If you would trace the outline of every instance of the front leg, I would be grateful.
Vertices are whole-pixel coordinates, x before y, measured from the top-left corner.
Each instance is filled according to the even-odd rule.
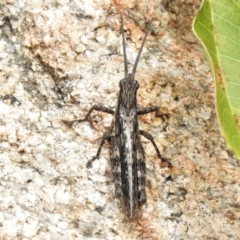
[[[157,117],[161,117],[162,118],[167,117],[168,119],[169,115],[170,114],[164,113],[160,113],[159,111],[159,107],[157,106],[151,106],[153,107],[148,107],[143,109],[137,110],[137,114],[140,115],[149,114],[147,113],[155,112],[155,114]]]
[[[89,118],[91,114],[94,110],[103,112],[111,114],[114,114],[114,111],[112,109],[105,107],[101,105],[95,105],[91,107],[91,108],[88,112],[84,118],[75,120],[73,121],[63,121],[66,123],[71,126],[72,125],[77,122],[79,122],[88,121],[93,128],[94,128]],[[88,160],[87,167],[89,168],[94,160],[96,160],[99,156],[101,152],[102,147],[104,143],[106,140],[110,141],[112,129],[112,125],[111,128],[111,129],[103,134],[102,139],[100,144],[96,155],[89,161]]]
[[[94,105],[94,107],[93,105],[87,114],[86,114],[85,118],[77,120],[78,121],[80,122],[85,121],[90,121],[89,118],[90,114],[91,116],[92,111],[96,110],[97,111],[103,112],[105,113],[114,114],[114,111],[111,109],[107,107],[100,105]]]
[[[84,118],[75,120],[73,121],[63,121],[66,123],[71,126],[75,123],[78,122],[88,121],[92,127],[93,127],[93,126],[89,118],[91,114],[94,110],[97,111],[103,112],[105,113],[114,114],[114,111],[111,109],[101,105],[96,105],[92,106]]]
[[[159,109],[159,107],[157,106],[151,106],[153,107],[148,107],[143,109],[137,110],[137,114],[140,115],[142,115],[153,112],[157,112]]]
[[[151,142],[154,147],[157,154],[158,158],[165,162],[167,165],[167,167],[172,167],[171,161],[170,163],[167,159],[166,159],[162,157],[160,152],[156,144],[152,135],[145,131],[141,130],[139,130],[139,134],[143,135],[146,138],[151,141]]]

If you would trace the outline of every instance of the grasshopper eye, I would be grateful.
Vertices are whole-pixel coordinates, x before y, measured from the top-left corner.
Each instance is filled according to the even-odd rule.
[[[134,80],[133,79],[131,86],[132,84],[132,90],[133,90],[137,91],[139,87],[139,85],[138,81]]]
[[[124,83],[124,79],[122,79],[119,83],[119,87],[122,88],[123,88]]]
[[[139,85],[138,81],[134,80],[134,85],[135,83],[136,91],[139,87]]]

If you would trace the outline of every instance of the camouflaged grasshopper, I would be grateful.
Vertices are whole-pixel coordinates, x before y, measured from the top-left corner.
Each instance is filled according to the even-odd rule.
[[[104,133],[99,147],[96,156],[88,162],[87,166],[90,167],[92,162],[99,157],[103,145],[106,140],[110,143],[110,156],[115,186],[115,194],[117,198],[123,197],[124,204],[129,218],[133,218],[139,205],[146,203],[145,182],[145,177],[146,167],[144,150],[140,141],[140,135],[142,135],[146,138],[151,141],[156,151],[158,157],[170,167],[171,163],[162,157],[152,136],[148,133],[139,129],[137,116],[158,111],[159,107],[155,106],[146,108],[141,110],[137,110],[137,101],[136,96],[139,85],[138,81],[133,78],[135,74],[140,56],[150,28],[151,22],[143,40],[134,65],[131,73],[128,73],[128,67],[124,33],[122,15],[121,16],[121,28],[123,45],[124,63],[125,76],[120,82],[120,89],[118,97],[117,106],[115,111],[101,105],[94,105],[83,119],[77,120],[77,122],[87,121],[91,122],[89,118],[93,110],[104,112],[114,115],[114,118],[110,130]]]

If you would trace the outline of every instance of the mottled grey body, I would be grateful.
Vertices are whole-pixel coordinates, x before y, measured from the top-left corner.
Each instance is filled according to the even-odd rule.
[[[137,115],[137,106],[136,95],[139,85],[137,81],[132,79],[132,74],[128,74],[125,78],[120,81],[120,90],[118,100],[118,105],[115,114],[113,128],[113,135],[111,139],[110,157],[112,165],[115,184],[116,194],[117,197],[123,196],[124,203],[129,217],[132,218],[139,204],[146,202],[145,185],[145,165],[144,152],[140,142]]]
[[[117,107],[115,111],[111,140],[110,156],[115,184],[115,192],[117,197],[123,196],[124,205],[130,218],[133,218],[138,205],[146,202],[145,185],[145,164],[144,151],[140,141],[137,114],[137,91],[139,87],[139,83],[134,78],[135,73],[140,56],[148,33],[148,30],[144,38],[140,49],[133,68],[132,73],[128,73],[128,68],[124,33],[122,17],[121,15],[121,28],[123,44],[124,61],[125,77],[119,82],[120,89],[118,97]]]
[[[110,114],[114,114],[114,118],[110,130],[104,133],[103,137],[98,150],[96,156],[88,162],[88,168],[94,160],[99,157],[103,145],[106,139],[110,145],[110,156],[115,186],[115,193],[117,198],[122,197],[127,214],[129,218],[133,218],[139,205],[140,205],[146,202],[145,184],[145,176],[146,168],[144,150],[140,141],[140,135],[142,135],[151,141],[157,153],[157,156],[169,166],[172,164],[162,157],[153,138],[150,134],[142,130],[139,130],[138,120],[138,116],[152,112],[157,112],[160,108],[156,106],[150,107],[140,110],[137,109],[137,101],[136,97],[139,86],[138,82],[134,78],[138,63],[150,26],[144,38],[134,65],[133,68],[132,73],[128,73],[127,59],[122,17],[121,15],[121,27],[123,44],[125,76],[120,82],[120,88],[117,105],[115,112],[111,109],[100,105],[94,105],[87,114],[84,119],[77,120],[73,122],[90,121],[89,116],[93,110],[105,112]]]

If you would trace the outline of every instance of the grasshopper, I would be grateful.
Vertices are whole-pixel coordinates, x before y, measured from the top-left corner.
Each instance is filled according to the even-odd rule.
[[[158,158],[162,160],[168,167],[172,166],[170,162],[162,157],[158,148],[153,138],[149,133],[139,129],[138,119],[138,115],[141,115],[153,112],[157,113],[160,107],[156,106],[149,107],[141,110],[137,109],[137,101],[136,97],[139,86],[138,81],[134,79],[134,77],[141,54],[145,42],[150,28],[151,22],[149,25],[146,33],[144,37],[134,65],[131,73],[128,73],[128,66],[122,16],[121,14],[121,28],[123,48],[125,77],[120,82],[120,90],[118,96],[117,106],[115,111],[101,105],[95,105],[91,107],[84,119],[74,120],[78,122],[87,121],[91,124],[90,116],[93,110],[108,113],[114,115],[110,130],[104,133],[96,155],[88,162],[87,167],[90,167],[92,162],[99,157],[103,145],[105,141],[108,141],[110,146],[110,158],[115,186],[115,194],[117,198],[123,198],[124,205],[128,216],[131,220],[134,216],[139,205],[146,203],[145,180],[146,167],[144,150],[140,140],[140,134],[151,141],[156,151]]]

